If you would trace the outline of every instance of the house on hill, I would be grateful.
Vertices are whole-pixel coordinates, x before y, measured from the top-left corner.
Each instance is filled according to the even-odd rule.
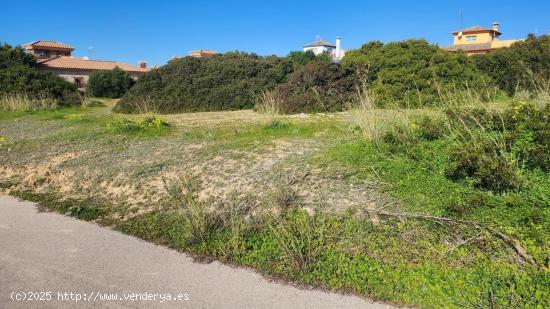
[[[206,49],[202,49],[198,50],[192,51],[188,53],[189,56],[199,58],[215,55],[218,53],[214,51]]]
[[[312,51],[315,55],[319,55],[323,53],[329,54],[335,62],[339,61],[344,57],[346,50],[341,48],[341,37],[336,37],[336,45],[322,40],[318,40],[314,42],[304,45],[303,52]]]
[[[34,55],[37,59],[38,69],[53,73],[76,85],[79,90],[85,90],[90,74],[95,71],[104,70],[110,70],[117,67],[124,71],[128,72],[132,78],[136,79],[141,75],[149,71],[145,62],[139,62],[137,66],[127,64],[115,61],[91,60],[84,58],[77,58],[72,56],[73,47],[63,43],[51,41],[35,41],[22,46],[28,53]]]
[[[452,33],[454,40],[453,45],[446,48],[447,51],[452,52],[456,52],[460,50],[464,51],[467,55],[478,54],[485,54],[500,48],[512,46],[512,44],[522,40],[499,40],[502,34],[499,30],[500,26],[499,22],[494,22],[491,29],[480,26],[476,26],[456,31]]]

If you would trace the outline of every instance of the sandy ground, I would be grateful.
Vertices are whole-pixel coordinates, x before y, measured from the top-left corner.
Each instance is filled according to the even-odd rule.
[[[373,302],[357,297],[296,288],[292,286],[271,282],[250,270],[229,267],[216,262],[209,264],[195,263],[189,256],[89,223],[52,213],[39,213],[33,203],[19,201],[7,196],[0,196],[0,308],[232,308],[390,308],[390,306]],[[30,292],[51,292],[51,296],[45,293],[30,294],[44,300],[24,301],[12,300]],[[101,301],[106,294],[117,295],[118,300]],[[183,299],[160,302],[167,297]],[[128,300],[124,297],[135,297],[136,300]],[[147,296],[151,300],[137,300]]]

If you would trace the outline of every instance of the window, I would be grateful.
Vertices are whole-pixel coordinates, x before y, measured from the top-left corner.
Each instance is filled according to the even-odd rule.
[[[475,35],[468,35],[470,36],[466,36],[466,41],[471,41],[469,42],[474,41],[478,40],[477,39],[477,36]]]

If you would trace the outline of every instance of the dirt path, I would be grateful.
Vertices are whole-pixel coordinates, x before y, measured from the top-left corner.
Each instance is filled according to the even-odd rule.
[[[174,308],[389,308],[389,306],[368,301],[360,298],[313,290],[306,290],[268,281],[253,271],[229,267],[216,262],[209,264],[197,264],[188,256],[99,226],[53,213],[39,213],[33,203],[19,201],[7,196],[0,196],[0,308],[155,308],[159,307]],[[21,292],[52,292],[50,297],[47,293],[30,295],[44,299],[37,301],[15,301],[10,299],[23,297]],[[108,295],[112,296],[117,293],[118,300],[100,300]],[[167,300],[169,293],[172,301]]]

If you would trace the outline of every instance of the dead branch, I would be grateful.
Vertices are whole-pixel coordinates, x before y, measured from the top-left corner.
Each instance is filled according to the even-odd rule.
[[[408,218],[411,219],[419,219],[439,223],[471,225],[481,230],[485,230],[502,239],[506,244],[510,245],[523,260],[533,265],[537,265],[535,261],[527,252],[517,240],[503,233],[496,229],[474,221],[464,220],[456,220],[448,218],[427,215],[407,213],[396,213],[373,209],[367,209],[367,213],[372,213],[383,216],[394,217],[402,219]]]

